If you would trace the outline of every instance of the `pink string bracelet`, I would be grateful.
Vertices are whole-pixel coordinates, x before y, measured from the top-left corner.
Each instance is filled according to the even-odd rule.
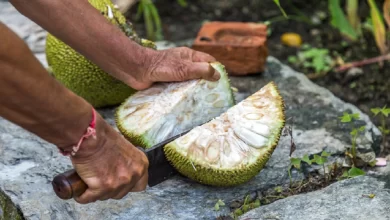
[[[67,152],[62,149],[59,149],[60,153],[65,156],[66,156],[70,155],[75,156],[79,149],[84,139],[86,139],[90,137],[91,136],[94,138],[96,138],[96,113],[94,109],[92,107],[92,119],[86,131],[80,139],[77,145],[73,146],[71,152]]]

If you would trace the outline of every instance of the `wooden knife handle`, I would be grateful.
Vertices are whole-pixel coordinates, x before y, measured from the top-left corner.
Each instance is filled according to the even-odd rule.
[[[70,199],[80,195],[84,193],[88,187],[87,186],[74,169],[70,169],[72,170],[67,171],[56,176],[55,177],[52,182],[52,186],[54,191],[58,197],[64,200]]]

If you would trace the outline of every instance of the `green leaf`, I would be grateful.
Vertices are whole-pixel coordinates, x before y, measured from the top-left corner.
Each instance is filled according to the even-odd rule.
[[[361,118],[360,117],[359,113],[352,113],[354,114],[350,114],[352,118],[353,119],[357,120],[357,119]]]
[[[273,0],[277,6],[278,6],[282,13],[285,18],[289,18],[288,17],[284,10],[281,6],[279,0]]]
[[[381,112],[383,110],[379,108],[373,108],[369,110],[371,110],[371,111],[374,115],[375,116]]]
[[[250,205],[244,205],[243,204],[242,209],[244,213],[248,211],[250,207]]]
[[[289,56],[288,58],[288,62],[291,63],[296,63],[298,60],[299,59],[295,56]]]
[[[340,1],[338,0],[329,0],[328,3],[328,8],[330,12],[331,16],[331,25],[338,29],[343,35],[354,41],[357,40],[358,36],[357,33],[352,26],[348,21],[340,5]]]
[[[318,163],[316,164],[321,165],[325,163],[326,161],[327,163],[327,159],[324,157],[322,157],[318,155],[314,155],[314,159],[315,163]]]
[[[344,112],[343,115],[344,116],[338,117],[342,120],[340,121],[345,123],[346,122],[351,122],[352,120],[351,116],[350,115],[350,114]]]
[[[354,129],[349,133],[354,136],[357,135],[358,131],[357,129]]]
[[[347,4],[346,8],[348,20],[351,25],[358,34],[359,35],[361,34],[360,27],[360,21],[358,13],[359,4],[358,0],[347,0]]]
[[[214,207],[215,212],[216,211],[219,211],[220,208],[218,203],[216,203]]]
[[[382,109],[382,111],[381,111],[384,116],[388,117],[390,113],[390,108],[384,108],[386,109]]]
[[[378,9],[378,8],[374,0],[368,0],[368,1],[370,8],[370,14],[373,24],[373,33],[375,37],[375,41],[381,53],[381,54],[385,54],[387,52],[386,37],[386,30],[381,13]]]
[[[360,133],[361,132],[365,130],[366,126],[362,126],[360,127],[359,128]]]
[[[252,208],[255,208],[260,207],[261,204],[259,199],[256,199],[255,202],[252,203]]]
[[[295,168],[300,169],[301,161],[299,158],[292,158],[290,159],[291,163]]]
[[[331,154],[325,151],[322,151],[321,156],[323,157],[327,157],[331,155]]]
[[[308,155],[306,154],[305,154],[302,159],[302,161],[303,161],[310,165],[312,164],[312,161],[310,160]]]
[[[215,211],[219,211],[220,207],[221,206],[225,206],[225,204],[220,198],[215,205],[214,207]]]
[[[364,171],[358,168],[354,167],[353,167],[348,171],[349,177],[354,177],[362,175],[366,174],[365,173]]]
[[[185,0],[177,0],[177,2],[178,2],[180,6],[185,7],[187,7],[187,1]]]

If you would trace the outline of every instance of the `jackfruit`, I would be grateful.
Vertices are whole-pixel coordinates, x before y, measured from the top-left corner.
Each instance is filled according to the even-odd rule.
[[[219,72],[221,76],[219,80],[214,82],[200,79],[174,83],[159,83],[148,89],[137,92],[122,103],[116,110],[116,124],[120,132],[131,142],[135,145],[145,148],[149,148],[158,143],[206,122],[219,115],[224,112],[235,104],[234,97],[227,74],[223,65],[217,62],[209,64]]]
[[[83,98],[96,108],[117,105],[121,103],[127,98],[137,91],[111,76],[96,65],[74,50],[69,46],[52,35],[48,33],[46,40],[46,46],[45,50],[48,64],[54,78],[76,94]],[[100,11],[103,16],[111,23],[117,26],[129,39],[134,41],[143,46],[156,49],[154,42],[139,38],[137,34],[133,29],[131,25],[126,19],[114,6],[110,0],[89,0],[88,2],[95,8]]]
[[[283,100],[275,84],[272,81],[260,90],[229,109],[224,113],[209,122],[194,128],[189,132],[164,146],[164,151],[167,158],[170,162],[182,175],[206,185],[221,186],[232,186],[241,184],[247,182],[260,172],[271,156],[278,143],[280,135],[285,123],[284,107]]]

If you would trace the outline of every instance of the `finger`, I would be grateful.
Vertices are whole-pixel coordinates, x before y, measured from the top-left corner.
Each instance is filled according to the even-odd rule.
[[[121,199],[126,196],[129,192],[139,192],[145,190],[147,183],[148,179],[148,175],[147,173],[142,177],[141,177],[137,183],[135,185],[131,184],[127,185],[128,186],[124,188],[115,196],[111,198],[117,200]]]
[[[148,181],[148,173],[146,172],[139,180],[135,185],[130,191],[133,192],[137,192],[144,191],[146,189]]]
[[[86,204],[96,202],[100,196],[100,193],[89,189],[87,189],[83,194],[79,196],[74,198],[75,201],[81,204]]]
[[[187,67],[186,68],[182,68],[179,72],[181,76],[185,80],[197,79],[201,78],[206,80],[215,81],[219,80],[220,76],[219,72],[214,69],[209,63],[203,62],[188,62],[187,64],[186,62]]]
[[[206,53],[198,51],[193,50],[192,59],[193,62],[214,62],[217,60],[214,57]]]

